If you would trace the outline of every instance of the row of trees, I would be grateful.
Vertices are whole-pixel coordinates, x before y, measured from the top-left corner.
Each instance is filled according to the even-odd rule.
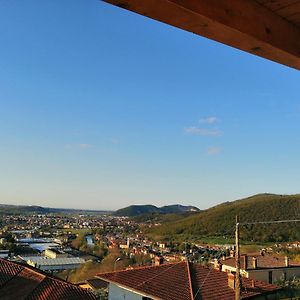
[[[87,279],[93,278],[96,275],[103,272],[107,272],[124,269],[129,266],[136,265],[143,265],[151,263],[151,258],[147,255],[136,255],[130,258],[126,253],[120,252],[118,248],[113,248],[108,251],[107,255],[103,258],[101,262],[93,262],[91,261],[87,262],[77,269],[72,271],[65,271],[58,275],[61,278],[66,279],[70,282],[75,283],[81,282]]]

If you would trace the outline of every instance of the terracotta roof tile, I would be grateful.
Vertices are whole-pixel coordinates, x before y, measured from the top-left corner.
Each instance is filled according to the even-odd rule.
[[[90,292],[79,287],[62,281],[51,278],[46,278],[31,294],[26,300],[36,300],[34,299],[45,300],[72,299],[76,300],[85,299],[96,299]]]
[[[98,277],[109,282],[115,283],[126,288],[126,287],[145,295],[154,297],[165,300],[212,300],[216,299],[229,300],[234,300],[234,291],[228,285],[228,277],[227,273],[214,270],[207,268],[195,263],[180,262],[180,263],[167,264],[158,266],[140,268],[129,270],[98,274]],[[243,279],[242,299],[249,299],[255,295],[273,292],[279,289],[277,286],[258,281],[255,281],[255,287],[251,288],[253,282],[249,279]]]
[[[4,260],[0,260],[0,287],[8,281],[15,276],[25,268],[23,266],[17,265],[6,263],[8,262]]]
[[[44,275],[35,272],[31,270],[24,267],[24,268],[1,287],[0,291],[1,295],[0,299],[25,299],[31,292],[33,290],[42,282],[45,277]]]
[[[190,266],[192,281],[193,285],[193,289],[195,300],[213,300],[215,299],[230,300],[234,299],[234,290],[228,286],[228,274],[224,272],[213,270],[195,263],[191,263]],[[256,287],[252,288],[252,280],[246,278],[242,278],[242,285],[243,287],[241,295],[242,295],[242,299],[248,299],[256,295],[261,294],[272,292],[280,289],[279,287],[274,285],[268,284],[264,282],[259,281],[255,281],[255,286]]]
[[[186,263],[173,263],[171,264],[166,264],[158,266],[144,267],[130,270],[106,273],[97,275],[102,279],[115,282],[145,294],[167,300],[171,300],[175,299],[180,300],[192,300],[191,295],[191,290],[189,285],[188,272],[188,267]]]
[[[96,299],[95,295],[90,292],[79,287],[47,275],[31,267],[24,266],[19,264],[2,259],[0,259],[0,299],[3,300],[60,300],[71,299],[78,300],[89,299],[93,300]]]

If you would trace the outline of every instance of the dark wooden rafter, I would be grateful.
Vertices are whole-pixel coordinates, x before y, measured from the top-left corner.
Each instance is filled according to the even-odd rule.
[[[252,0],[142,0],[102,0],[104,1],[135,12],[148,17],[182,29],[217,41],[228,45],[274,61],[300,70],[300,27],[292,23],[256,1]]]

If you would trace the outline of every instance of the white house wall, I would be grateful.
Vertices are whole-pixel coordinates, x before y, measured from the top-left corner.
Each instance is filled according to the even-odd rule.
[[[135,293],[126,289],[120,287],[115,284],[111,283],[109,283],[109,293],[108,300],[142,300],[142,297],[144,296]]]
[[[243,276],[249,278],[258,280],[266,282],[269,282],[269,271],[272,271],[272,282],[276,284],[276,281],[282,280],[284,277],[285,272],[286,274],[286,279],[289,280],[293,279],[295,277],[300,278],[300,267],[286,267],[288,268],[260,269],[241,270],[242,277]],[[235,267],[228,266],[224,265],[222,265],[222,271],[225,272],[235,272]]]
[[[257,270],[247,270],[248,274],[248,278],[250,278],[267,282],[269,281],[269,271],[272,271],[272,282],[275,283],[278,281],[283,279],[286,273],[286,279],[289,280],[293,279],[295,277],[300,278],[300,268],[279,268],[281,269],[277,269]]]

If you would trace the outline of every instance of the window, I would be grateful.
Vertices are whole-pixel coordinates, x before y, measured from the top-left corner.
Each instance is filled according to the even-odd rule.
[[[287,279],[287,272],[284,272],[283,275],[283,280],[286,281]]]
[[[268,274],[269,276],[269,283],[272,284],[272,279],[273,275],[272,277],[272,271],[267,272],[270,274]]]

